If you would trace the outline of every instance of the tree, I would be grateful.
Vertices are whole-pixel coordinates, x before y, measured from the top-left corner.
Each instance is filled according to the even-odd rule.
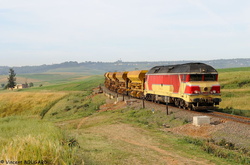
[[[11,67],[9,70],[9,74],[7,88],[9,88],[13,89],[16,85],[16,76],[15,78],[16,75],[13,69]]]
[[[31,81],[29,84],[29,87],[33,87],[34,85]]]

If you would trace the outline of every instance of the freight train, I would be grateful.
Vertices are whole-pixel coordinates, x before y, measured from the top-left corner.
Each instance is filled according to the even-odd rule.
[[[220,102],[221,102],[220,85],[218,81],[218,72],[212,67],[206,64],[202,63],[187,63],[185,64],[157,66],[156,66],[148,70],[141,70],[118,72],[109,72],[105,73],[105,87],[112,91],[125,95],[137,98],[142,98],[150,101],[159,102],[163,102],[167,103],[172,104],[180,108],[192,110],[215,109]]]

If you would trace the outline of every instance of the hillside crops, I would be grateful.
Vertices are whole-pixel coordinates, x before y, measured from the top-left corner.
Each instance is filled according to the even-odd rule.
[[[67,95],[67,93],[63,92],[53,92],[55,93],[49,92],[41,92],[43,93],[33,92],[13,92],[9,93],[4,93],[0,95],[0,101],[1,99],[0,106],[0,116],[3,117],[13,115],[38,115],[41,111],[43,109],[51,103]]]
[[[235,110],[246,110],[248,111],[248,115],[246,116],[250,116],[250,102],[249,104],[250,96],[250,68],[235,68],[231,69],[225,69],[219,70],[219,81],[221,85],[222,101],[220,105],[220,109],[221,108],[234,111]]]

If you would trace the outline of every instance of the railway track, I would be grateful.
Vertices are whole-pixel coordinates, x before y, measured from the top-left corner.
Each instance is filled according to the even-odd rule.
[[[215,111],[211,110],[208,110],[206,114],[212,116],[225,119],[226,120],[228,120],[242,123],[250,125],[250,118],[236,115],[229,114]]]
[[[193,113],[214,117],[220,118],[227,121],[232,121],[236,122],[250,125],[250,118],[248,117],[246,117],[235,115],[219,112],[213,110],[201,111],[194,111],[184,110],[191,113]],[[118,94],[103,87],[104,91],[104,92],[108,93],[114,97],[114,98],[118,96],[123,96],[119,94]],[[173,106],[169,105],[169,107],[174,108],[181,110],[183,110],[183,109]],[[155,106],[165,106],[162,104],[154,103]],[[151,101],[146,101],[145,99],[145,102],[152,103]],[[131,97],[125,96],[126,98],[130,98]],[[132,99],[136,99],[138,98],[134,98]]]

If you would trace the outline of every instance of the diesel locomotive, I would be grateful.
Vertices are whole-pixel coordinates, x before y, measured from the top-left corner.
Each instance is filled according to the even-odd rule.
[[[105,85],[108,89],[121,94],[128,95],[138,98],[143,98],[149,101],[170,103],[184,109],[194,110],[209,109],[214,109],[221,102],[220,85],[218,82],[218,72],[212,67],[206,64],[202,63],[187,63],[185,64],[157,66],[156,66],[148,70],[141,70],[121,72],[109,72],[105,73]]]

